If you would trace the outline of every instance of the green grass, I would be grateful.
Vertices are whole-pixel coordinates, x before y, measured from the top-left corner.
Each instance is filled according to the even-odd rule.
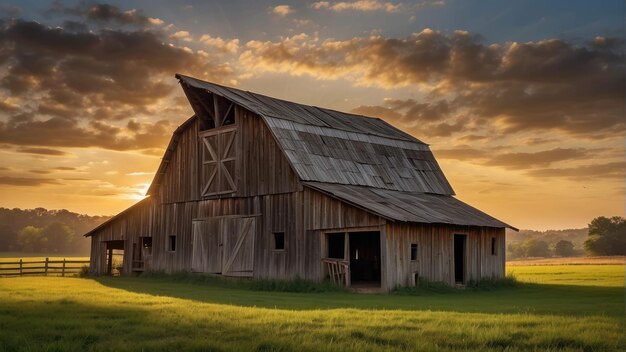
[[[194,282],[160,276],[141,278],[102,278],[94,279],[37,277],[0,279],[0,351],[56,351],[121,350],[172,351],[181,350],[204,351],[242,350],[247,351],[319,351],[342,350],[373,351],[385,350],[448,351],[473,350],[496,351],[614,351],[623,349],[624,313],[624,267],[615,265],[568,268],[561,266],[539,267],[515,267],[513,271],[521,283],[513,287],[494,286],[489,289],[451,290],[442,293],[428,292],[418,295],[372,295],[341,292],[303,293],[273,292],[227,287],[213,282]]]
[[[582,283],[586,286],[624,287],[624,265],[559,265],[557,266],[520,266],[510,267],[508,271],[514,274],[517,278],[526,282],[537,283],[543,284],[576,285]]]

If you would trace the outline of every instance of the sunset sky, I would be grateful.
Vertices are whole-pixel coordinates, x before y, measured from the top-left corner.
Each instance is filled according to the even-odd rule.
[[[383,118],[430,145],[459,198],[519,228],[539,229],[584,227],[597,215],[623,215],[626,165],[624,157],[625,116],[624,1],[436,1],[400,2],[379,0],[266,2],[262,1],[114,1],[108,3],[53,1],[0,1],[0,207],[64,209],[96,215],[113,215],[141,199],[152,179],[173,130],[193,113],[174,77],[176,72],[288,100]]]

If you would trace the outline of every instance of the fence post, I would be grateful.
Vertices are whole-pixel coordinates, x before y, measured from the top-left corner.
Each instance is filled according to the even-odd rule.
[[[66,276],[65,275],[66,260],[64,257],[63,261],[62,270],[62,277]]]
[[[49,259],[47,256],[45,259],[45,276],[49,275],[48,274]]]
[[[24,259],[20,258],[19,269],[20,276],[23,276],[23,260]]]

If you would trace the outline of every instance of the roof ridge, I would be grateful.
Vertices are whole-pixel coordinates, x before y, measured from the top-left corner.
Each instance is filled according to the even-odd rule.
[[[178,80],[182,77],[198,81],[224,89],[230,90],[236,93],[240,92],[248,94],[250,97],[254,98],[257,103],[264,104],[258,97],[263,97],[268,99],[275,100],[285,103],[298,105],[299,106],[317,109],[327,114],[328,111],[368,120],[374,120],[379,121],[390,127],[397,133],[401,133],[403,138],[385,134],[385,135],[378,134],[365,131],[358,131],[361,133],[383,137],[398,140],[410,141],[428,145],[428,144],[413,136],[395,127],[379,117],[370,116],[342,111],[335,109],[291,101],[259,93],[206,81],[177,73],[175,76]],[[345,131],[352,131],[347,129],[329,125],[325,122],[316,117],[316,119],[321,123],[327,126],[327,127]],[[277,116],[272,116],[270,117],[293,121],[288,118]]]

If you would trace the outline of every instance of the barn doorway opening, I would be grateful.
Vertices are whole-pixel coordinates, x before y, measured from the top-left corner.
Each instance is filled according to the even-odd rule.
[[[454,234],[454,267],[455,283],[461,284],[465,283],[466,251],[466,235],[462,235]]]
[[[151,260],[152,250],[152,237],[139,237],[138,242],[133,242],[132,263],[132,272],[141,272],[145,271],[149,269],[149,264]]]
[[[349,232],[349,239],[350,280],[352,287],[381,287],[381,282],[380,231],[369,231],[367,232]]]
[[[105,241],[106,247],[107,256],[106,263],[106,271],[107,275],[115,276],[119,276],[123,274],[124,260],[124,240],[116,240],[112,241]]]

